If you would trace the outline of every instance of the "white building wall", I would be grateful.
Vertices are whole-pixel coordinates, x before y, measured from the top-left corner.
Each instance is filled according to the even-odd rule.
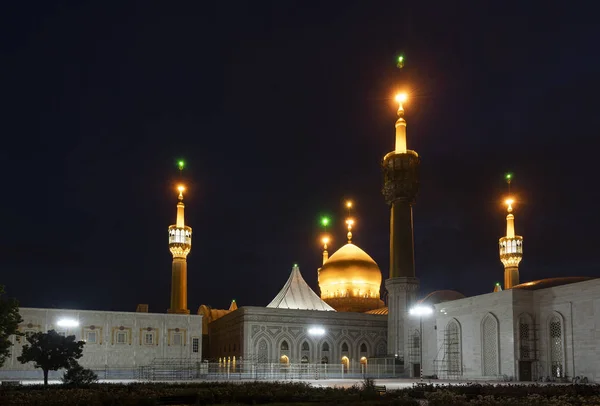
[[[523,380],[519,375],[520,345],[519,322],[521,316],[527,315],[532,319],[531,334],[536,334],[531,347],[532,371],[532,379],[552,377],[550,353],[551,340],[549,322],[554,315],[558,315],[561,321],[562,333],[562,358],[563,362],[562,375],[569,381],[575,376],[586,377],[591,381],[600,382],[600,279],[535,290],[514,289],[436,304],[434,314],[437,342],[435,347],[429,344],[424,344],[424,372],[427,376],[434,368],[431,361],[444,359],[444,333],[447,325],[453,319],[457,319],[461,329],[462,377],[468,379],[508,379]],[[497,376],[485,376],[483,372],[483,353],[482,323],[487,314],[493,315],[498,321],[499,355],[498,353],[499,369]],[[424,326],[425,342],[430,331]]]
[[[210,354],[214,357],[237,355],[250,362],[258,357],[258,345],[262,339],[268,343],[268,362],[278,362],[281,355],[280,346],[283,340],[288,341],[289,349],[286,353],[291,363],[300,363],[302,356],[307,356],[310,363],[320,363],[323,356],[327,356],[330,364],[340,364],[343,356],[349,357],[351,367],[358,367],[361,356],[372,357],[377,355],[385,356],[387,351],[387,316],[358,313],[303,310],[277,309],[254,307],[243,307],[211,323],[209,329],[212,348],[229,348],[229,343],[237,342],[236,348],[241,348],[238,354],[226,354],[218,351]],[[307,333],[310,327],[322,327],[325,331],[324,336],[314,336]],[[302,344],[305,340],[309,345],[309,352],[301,351]],[[329,352],[325,353],[322,350],[324,341],[329,344]],[[360,346],[364,343],[367,348],[366,354],[360,353]],[[343,343],[348,344],[348,352],[342,352]]]
[[[150,364],[154,358],[185,358],[200,361],[202,356],[202,316],[196,315],[162,314],[122,312],[85,311],[75,310],[21,308],[19,311],[23,320],[18,329],[23,333],[40,331],[44,332],[53,329],[66,335],[75,335],[76,339],[86,341],[83,351],[83,356],[78,362],[85,367],[94,369],[117,368],[133,368]],[[24,370],[33,369],[33,363],[22,364],[17,360],[23,345],[27,343],[25,337],[16,337],[12,336],[13,345],[11,355],[1,370]],[[78,327],[62,328],[57,325],[59,319],[70,319],[78,321]],[[118,342],[124,336],[124,342]],[[147,333],[152,338],[146,338]]]
[[[559,314],[564,324],[562,327],[563,331],[564,363],[565,372],[568,377],[579,376],[584,376],[595,382],[600,382],[600,279],[593,280],[534,291],[533,296],[534,309],[538,320],[540,333],[539,344],[540,370],[543,376],[551,376],[550,363],[550,350],[549,346],[550,340],[548,323],[550,318],[553,314]]]
[[[461,337],[462,373],[464,378],[486,378],[497,379],[503,376],[515,376],[515,365],[514,326],[512,308],[512,291],[507,291],[492,293],[438,304],[434,305],[437,330],[437,348],[434,360],[441,360],[444,356],[444,336],[446,327],[452,319],[456,319],[460,325]],[[483,365],[482,346],[483,342],[482,331],[482,322],[489,313],[498,321],[498,338],[499,350],[497,355],[499,368],[497,374],[493,376],[483,376]],[[431,355],[427,355],[426,359],[431,359]],[[432,367],[428,364],[426,368]]]

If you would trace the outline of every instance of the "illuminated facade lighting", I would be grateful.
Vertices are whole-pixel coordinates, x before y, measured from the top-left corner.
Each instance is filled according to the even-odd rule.
[[[312,327],[308,329],[308,333],[311,335],[316,336],[321,336],[325,334],[325,329],[321,327]]]
[[[72,328],[80,326],[78,321],[74,319],[65,318],[63,319],[59,319],[57,322],[57,326],[59,327],[68,328]]]

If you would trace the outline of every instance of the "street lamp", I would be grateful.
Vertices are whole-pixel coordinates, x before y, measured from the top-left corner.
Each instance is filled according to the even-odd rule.
[[[433,309],[431,306],[423,305],[418,304],[409,309],[409,314],[412,316],[418,316],[420,321],[420,328],[419,332],[420,340],[420,380],[423,381],[423,322],[422,324],[423,317],[429,316],[433,314]]]

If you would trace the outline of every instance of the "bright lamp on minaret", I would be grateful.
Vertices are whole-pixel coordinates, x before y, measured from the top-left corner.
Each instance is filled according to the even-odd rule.
[[[408,97],[406,93],[400,93],[395,96],[395,100],[399,103],[404,103],[407,101],[407,97]]]

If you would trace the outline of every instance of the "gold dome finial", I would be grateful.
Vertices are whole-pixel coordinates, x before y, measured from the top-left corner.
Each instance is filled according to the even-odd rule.
[[[398,119],[395,124],[396,132],[395,153],[406,153],[407,149],[406,130],[406,122],[404,118],[404,112],[403,103],[405,103],[407,99],[407,93],[401,93],[396,95],[395,99],[399,105],[397,113]]]
[[[352,237],[352,233],[351,231],[354,224],[354,220],[352,218],[348,218],[346,221],[348,231],[347,235],[348,241],[348,243],[351,243]]]
[[[183,199],[183,192],[185,191],[185,187],[183,185],[179,185],[177,188],[177,189],[179,192],[178,200],[179,199],[181,202]]]
[[[352,232],[351,231],[354,224],[354,220],[351,217],[352,210],[353,206],[353,202],[351,200],[347,200],[345,204],[346,207],[348,212],[348,218],[346,219],[346,223],[348,231],[347,235],[348,243],[351,243],[352,236]]]

